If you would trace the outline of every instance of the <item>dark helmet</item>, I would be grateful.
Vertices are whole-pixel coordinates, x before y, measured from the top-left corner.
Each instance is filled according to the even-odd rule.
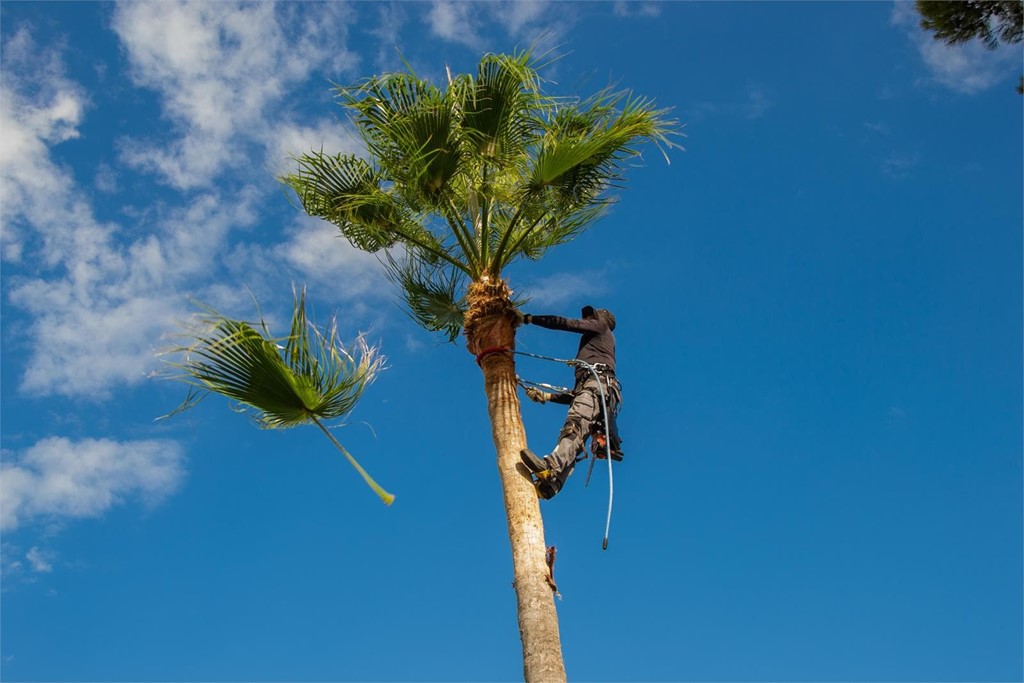
[[[614,315],[607,309],[595,309],[591,306],[583,306],[581,313],[583,318],[597,318],[606,324],[610,330],[615,330],[616,322]]]

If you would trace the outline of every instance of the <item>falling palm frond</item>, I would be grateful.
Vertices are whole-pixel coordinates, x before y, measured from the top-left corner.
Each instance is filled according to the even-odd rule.
[[[166,417],[188,410],[210,393],[224,395],[251,413],[259,426],[269,429],[281,429],[312,423],[321,429],[383,501],[390,505],[395,496],[382,489],[336,439],[323,422],[343,417],[352,411],[366,388],[384,367],[384,357],[360,337],[353,353],[340,342],[335,321],[323,332],[308,321],[305,309],[305,290],[295,298],[290,335],[275,341],[262,317],[256,328],[249,323],[223,316],[209,309],[202,319],[205,329],[192,335],[194,340],[190,345],[174,348],[169,353],[181,353],[184,359],[170,364],[181,373],[170,376],[189,385],[189,391],[183,403]]]

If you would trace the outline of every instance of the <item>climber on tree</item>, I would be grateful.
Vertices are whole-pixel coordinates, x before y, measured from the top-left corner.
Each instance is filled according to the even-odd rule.
[[[613,333],[616,324],[614,315],[608,310],[584,306],[581,319],[569,319],[557,316],[524,314],[520,322],[550,329],[579,333],[581,338],[575,360],[582,362],[575,367],[575,385],[572,392],[554,394],[535,389],[527,389],[526,393],[531,400],[543,403],[548,401],[570,405],[566,420],[560,432],[557,445],[550,455],[540,459],[527,448],[521,451],[521,459],[535,477],[534,482],[541,498],[549,499],[558,493],[571,473],[588,437],[602,438],[606,435],[610,442],[611,457],[615,460],[622,460],[621,441],[618,436],[615,418],[621,403],[621,387],[615,376],[615,339]],[[602,415],[601,390],[603,390],[607,415]],[[588,369],[588,365],[596,370],[597,377]]]

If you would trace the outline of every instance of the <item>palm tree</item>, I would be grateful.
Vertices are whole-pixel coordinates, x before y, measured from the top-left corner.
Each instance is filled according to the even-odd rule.
[[[335,437],[325,423],[345,416],[353,410],[365,389],[383,369],[384,358],[360,336],[350,352],[339,339],[335,320],[323,331],[308,322],[305,309],[304,291],[295,298],[290,334],[282,340],[275,340],[261,316],[258,330],[249,323],[229,318],[208,309],[191,338],[193,343],[167,351],[184,359],[170,364],[180,372],[170,376],[188,384],[190,389],[183,403],[164,418],[191,408],[210,393],[220,394],[236,402],[252,415],[259,426],[268,429],[282,429],[310,423],[316,425],[353,466],[384,503],[390,505],[395,497],[377,484]]]
[[[527,51],[512,55],[487,54],[481,59],[476,74],[449,76],[443,88],[404,72],[374,76],[354,86],[336,88],[336,93],[366,145],[369,160],[350,154],[309,153],[297,158],[298,170],[281,180],[295,192],[305,212],[332,222],[355,247],[380,255],[392,280],[398,283],[411,316],[426,329],[443,332],[453,341],[464,330],[468,349],[481,366],[507,515],[526,681],[565,680],[556,611],[547,575],[543,526],[536,493],[519,465],[519,451],[527,444],[518,401],[514,361],[510,353],[485,353],[497,349],[514,349],[517,310],[502,270],[519,258],[538,259],[551,247],[571,240],[590,225],[611,201],[608,194],[644,141],[670,147],[674,124],[649,100],[606,89],[585,100],[545,95],[536,65]]]

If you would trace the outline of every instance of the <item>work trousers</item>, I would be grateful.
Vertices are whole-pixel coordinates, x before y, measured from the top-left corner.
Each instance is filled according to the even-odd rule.
[[[563,483],[572,472],[578,455],[584,450],[586,440],[590,435],[591,426],[602,417],[601,396],[598,381],[592,376],[585,379],[574,391],[574,397],[571,404],[556,447],[549,457],[556,477]],[[603,376],[601,380],[608,414],[608,421],[614,424],[614,416],[618,411],[617,390],[611,390],[608,383],[617,381]],[[606,424],[606,429],[612,428]]]

